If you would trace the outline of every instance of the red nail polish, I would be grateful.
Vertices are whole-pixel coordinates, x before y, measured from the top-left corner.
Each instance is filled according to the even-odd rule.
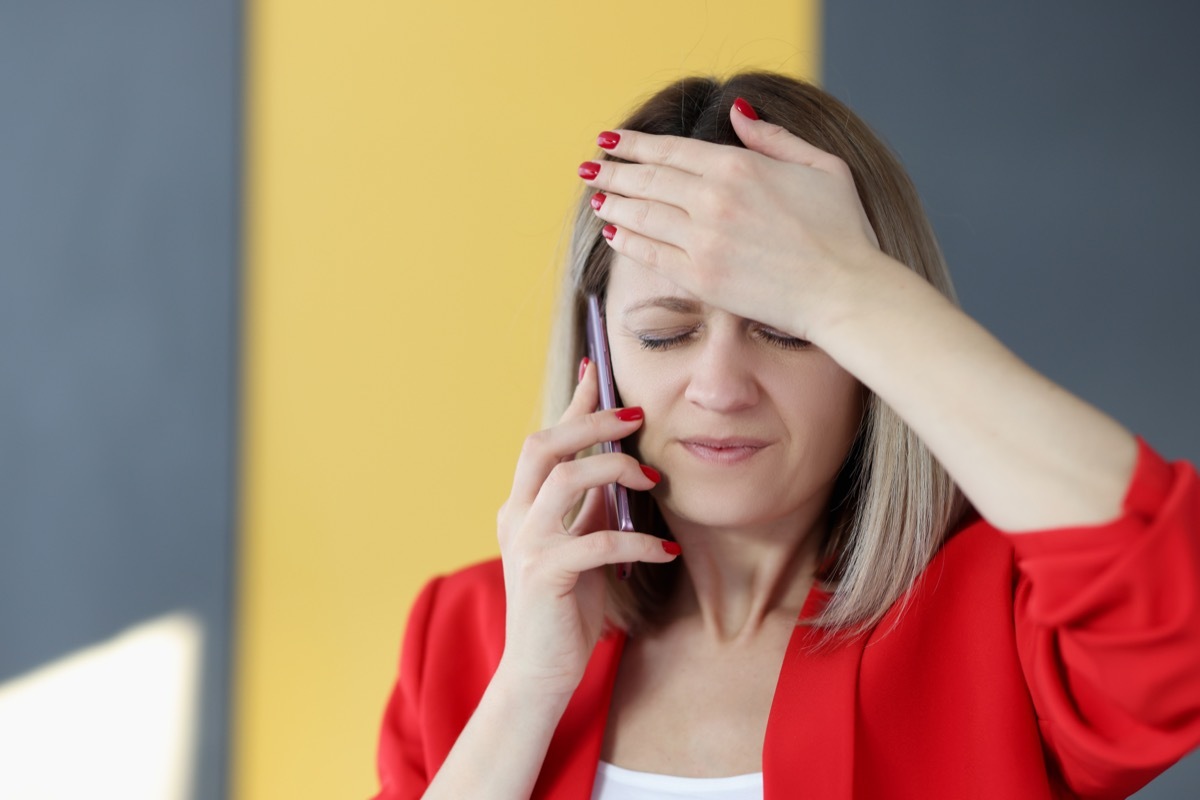
[[[602,228],[602,234],[606,239],[611,241],[614,237],[616,233],[617,229],[614,225],[609,224]]]
[[[640,465],[641,470],[644,474],[644,475],[657,484],[661,482],[661,474],[653,468],[646,465]]]
[[[759,117],[751,105],[743,99],[739,97],[734,101],[734,107],[744,116],[752,120],[758,120]]]
[[[581,382],[583,378],[590,361],[588,357],[584,356],[581,361],[579,366],[577,382]]]
[[[675,542],[666,540],[662,540],[662,544],[664,551],[671,555],[681,555],[682,550],[679,544]]]
[[[615,416],[622,421],[631,421],[643,419],[644,413],[641,407],[636,407],[621,408],[615,412]]]
[[[605,201],[606,197],[603,193],[598,192],[592,196],[590,202],[593,209],[599,211]]]
[[[594,179],[597,175],[600,169],[600,164],[589,161],[581,164],[578,169],[578,173],[581,178],[588,180]]]
[[[597,143],[599,147],[608,150],[614,149],[620,141],[620,135],[614,132],[606,131],[599,134],[597,138]]]

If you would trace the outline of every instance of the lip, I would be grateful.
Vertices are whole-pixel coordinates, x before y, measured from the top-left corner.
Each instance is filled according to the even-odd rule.
[[[770,444],[766,441],[747,437],[713,438],[709,437],[696,437],[679,441],[688,452],[707,463],[730,465],[744,463]]]

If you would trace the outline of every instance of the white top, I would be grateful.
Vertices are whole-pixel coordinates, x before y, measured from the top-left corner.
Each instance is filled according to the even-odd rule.
[[[704,798],[708,800],[763,800],[763,772],[718,778],[689,778],[634,771],[619,767],[601,760],[598,767],[591,800],[676,800],[680,798]]]

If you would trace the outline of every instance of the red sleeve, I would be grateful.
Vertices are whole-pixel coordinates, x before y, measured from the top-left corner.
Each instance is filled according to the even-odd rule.
[[[427,584],[417,597],[410,615],[403,642],[398,679],[394,687],[383,718],[377,756],[377,767],[381,789],[374,800],[418,800],[424,793],[433,776],[426,773],[427,762],[418,712],[426,660],[425,655],[428,629],[434,602],[441,578],[435,578]]]
[[[1167,463],[1139,437],[1137,465],[1119,518],[1108,524],[1010,535],[1018,572],[1014,609],[1020,659],[1038,717],[1049,766],[1073,793],[1089,798],[1125,798],[1200,744],[1200,483],[1195,468],[1186,462]]]

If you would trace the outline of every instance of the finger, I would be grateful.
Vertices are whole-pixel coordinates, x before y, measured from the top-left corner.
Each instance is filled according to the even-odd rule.
[[[594,187],[626,196],[656,200],[683,208],[686,202],[700,190],[700,178],[667,166],[634,164],[605,160],[598,162],[584,162],[579,169],[579,176]]]
[[[570,402],[559,419],[560,423],[568,419],[580,417],[595,411],[599,403],[599,390],[595,365],[589,360],[577,383]]]
[[[690,216],[684,211],[672,205],[644,200],[632,199],[618,195],[599,192],[593,195],[591,203],[597,216],[622,228],[655,240],[679,247],[683,247],[691,222]]]
[[[602,530],[565,541],[554,549],[551,556],[560,568],[574,574],[579,574],[603,565],[636,562],[663,563],[671,561],[678,557],[679,549],[677,544],[645,533]]]
[[[614,250],[684,286],[677,278],[690,265],[690,260],[686,252],[678,246],[656,240],[614,225],[606,225],[602,230],[603,236]]]
[[[840,160],[835,156],[818,148],[780,126],[761,119],[752,119],[738,109],[736,101],[730,110],[730,119],[736,133],[747,149],[775,159],[808,166],[830,172]]]
[[[651,134],[628,130],[604,131],[597,139],[597,143],[612,155],[629,161],[643,164],[667,166],[697,176],[705,174],[706,168],[724,146],[692,138]]]
[[[562,521],[588,490],[616,483],[638,491],[647,491],[658,484],[634,457],[621,453],[602,453],[595,455],[557,464],[549,473],[528,512],[526,519],[537,530],[562,530]]]
[[[544,449],[552,446],[547,431],[542,431],[526,437],[516,468],[510,497],[521,507],[528,507],[532,502],[545,476],[558,461],[573,459],[578,451],[567,454],[538,453],[538,445]],[[597,370],[594,362],[588,359],[582,363],[582,369],[570,403],[559,418],[558,425],[572,419],[581,418],[595,411],[599,401]]]
[[[515,471],[511,499],[522,508],[531,505],[553,469],[562,462],[568,462],[580,451],[602,442],[620,440],[632,434],[642,424],[641,409],[629,408],[613,411],[603,411],[568,418],[556,425],[526,437]],[[621,420],[621,415],[629,418]],[[594,365],[588,368],[594,370]]]

